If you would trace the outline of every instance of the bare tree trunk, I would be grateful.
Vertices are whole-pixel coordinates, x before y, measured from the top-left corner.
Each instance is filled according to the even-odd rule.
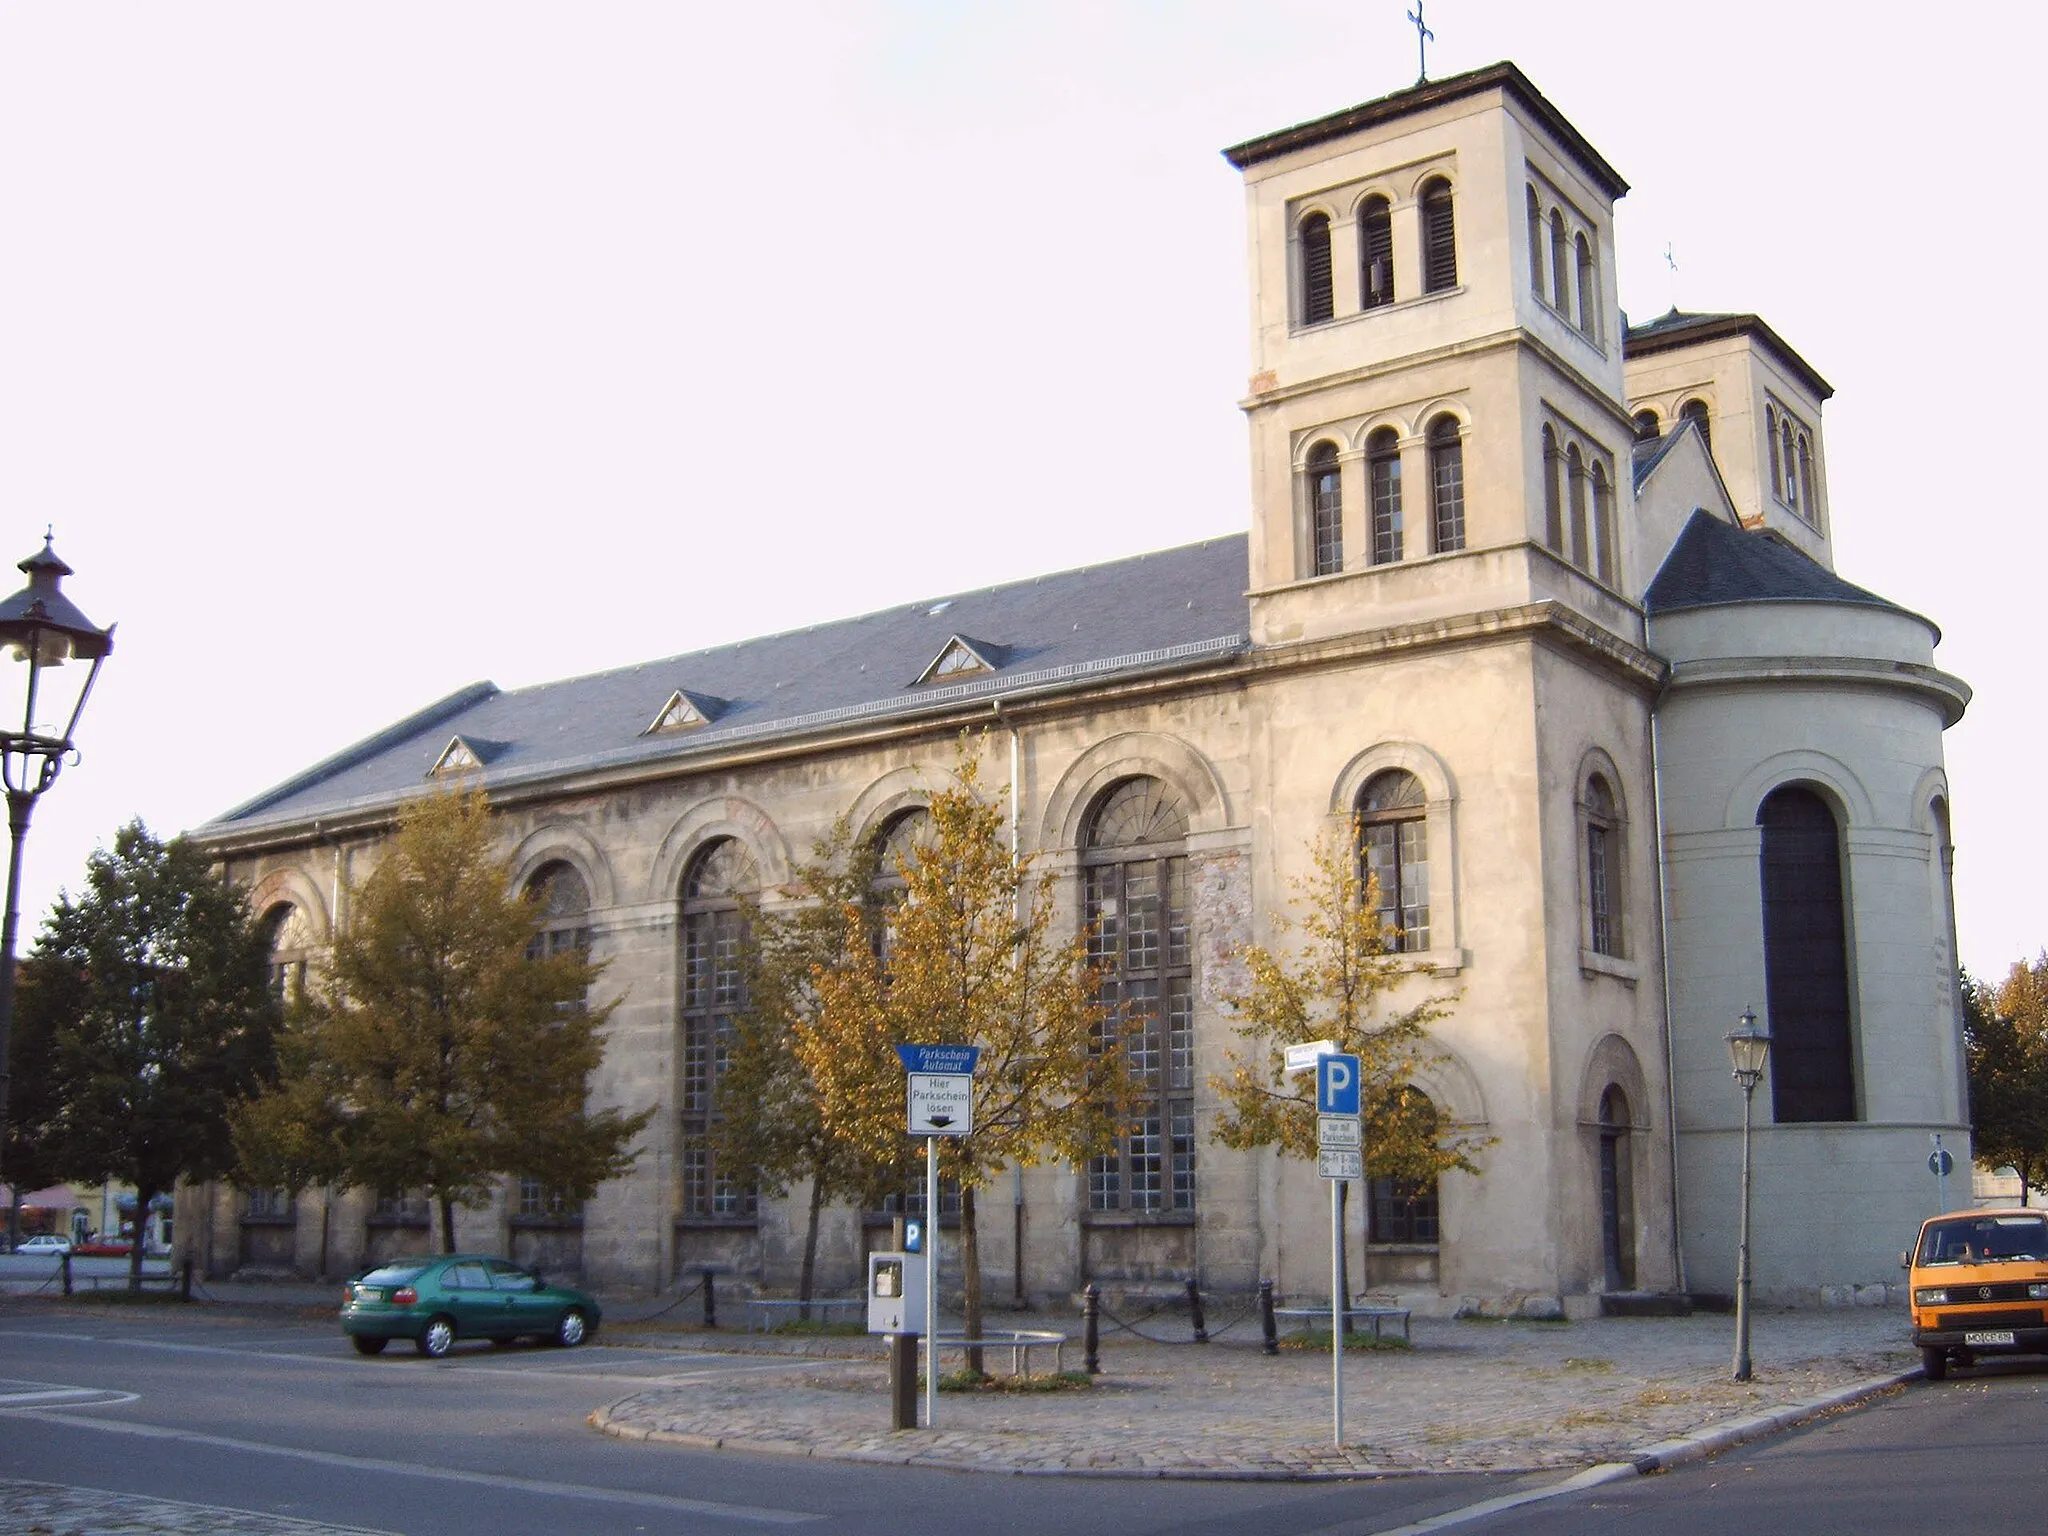
[[[963,1330],[968,1339],[980,1338],[983,1322],[983,1292],[975,1197],[976,1191],[971,1185],[963,1185],[961,1192],[961,1237],[963,1280]],[[966,1355],[966,1371],[975,1376],[983,1375],[983,1352],[978,1348],[970,1348]],[[938,1241],[938,1224],[935,1211],[929,1224],[928,1241]]]
[[[131,1225],[131,1237],[129,1253],[129,1276],[128,1289],[132,1292],[140,1292],[149,1205],[157,1191],[138,1185],[136,1192],[135,1216]]]
[[[451,1254],[456,1251],[453,1239],[453,1213],[454,1203],[451,1197],[445,1194],[435,1197],[438,1208],[440,1231],[440,1253]]]
[[[323,1281],[328,1278],[330,1218],[333,1189],[332,1185],[324,1185],[321,1194],[321,1219],[318,1276]]]
[[[813,1299],[815,1279],[815,1261],[824,1200],[824,1179],[813,1176],[810,1194],[806,1234],[800,1270],[799,1299],[804,1304],[799,1310],[799,1320],[808,1321],[810,1316],[809,1302]]]

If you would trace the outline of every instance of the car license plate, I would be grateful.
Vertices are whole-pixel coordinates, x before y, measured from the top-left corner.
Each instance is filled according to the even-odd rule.
[[[2010,1345],[2015,1344],[2015,1333],[2011,1330],[1972,1330],[1965,1333],[1965,1345],[1981,1346]]]

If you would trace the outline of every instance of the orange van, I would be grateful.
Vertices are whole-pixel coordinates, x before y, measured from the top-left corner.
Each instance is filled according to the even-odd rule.
[[[1980,1354],[2048,1354],[2048,1212],[2024,1208],[1989,1208],[1948,1213],[1930,1218],[1922,1225],[1915,1250],[1904,1257],[1908,1268],[1914,1343],[1921,1351],[1926,1379],[1942,1381],[1951,1366],[1968,1367]]]

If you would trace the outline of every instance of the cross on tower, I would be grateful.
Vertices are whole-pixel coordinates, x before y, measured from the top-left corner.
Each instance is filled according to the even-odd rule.
[[[1435,40],[1433,31],[1429,29],[1424,20],[1424,8],[1425,0],[1416,0],[1415,10],[1407,13],[1407,17],[1415,26],[1418,32],[1418,50],[1419,62],[1418,85],[1427,82],[1426,47],[1427,42]]]
[[[1677,278],[1679,266],[1676,261],[1672,244],[1667,240],[1664,256],[1668,270],[1671,305],[1671,312],[1676,313],[1678,309]]]

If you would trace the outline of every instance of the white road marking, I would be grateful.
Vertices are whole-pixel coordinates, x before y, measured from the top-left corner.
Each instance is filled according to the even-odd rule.
[[[28,1415],[41,1421],[89,1430],[299,1460],[347,1470],[375,1472],[553,1496],[711,1516],[757,1524],[793,1525],[825,1519],[824,1514],[731,1504],[609,1488],[493,1474],[267,1444],[161,1426],[84,1417],[58,1412],[41,1412]]]
[[[57,1402],[67,1402],[73,1406],[100,1406],[121,1405],[139,1400],[137,1394],[97,1388],[48,1386],[19,1391],[0,1391],[0,1411],[18,1410],[23,1408],[44,1406]]]

